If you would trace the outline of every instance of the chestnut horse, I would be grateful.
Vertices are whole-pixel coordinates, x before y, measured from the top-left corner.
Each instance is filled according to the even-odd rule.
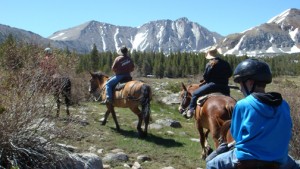
[[[109,113],[111,113],[116,126],[116,130],[121,131],[117,120],[116,115],[114,108],[115,107],[128,108],[134,113],[138,116],[138,121],[137,128],[139,137],[147,137],[147,132],[148,126],[150,119],[150,103],[152,95],[150,86],[140,81],[129,81],[125,83],[123,88],[116,90],[114,90],[113,99],[113,104],[106,104],[107,110],[105,114],[104,119],[102,122],[102,126],[106,124]],[[90,72],[91,76],[89,92],[94,96],[97,101],[105,100],[106,95],[106,89],[105,85],[109,77],[99,72],[92,73]],[[141,126],[144,120],[144,132],[141,127]],[[141,111],[139,107],[139,106],[141,106]]]
[[[218,140],[220,136],[220,129],[224,122],[231,119],[232,112],[234,107],[236,103],[236,100],[229,96],[224,95],[220,94],[209,94],[202,106],[197,105],[195,112],[196,127],[197,127],[200,137],[200,142],[202,149],[202,159],[204,159],[208,156],[211,151],[211,149],[208,144],[208,135],[211,131],[211,133],[214,143],[216,149],[219,145]],[[181,103],[179,107],[179,112],[182,114],[187,108],[191,100],[192,94],[195,90],[199,88],[199,84],[192,84],[187,87],[182,83],[182,90],[180,95],[181,99]],[[204,134],[204,128],[208,130]]]

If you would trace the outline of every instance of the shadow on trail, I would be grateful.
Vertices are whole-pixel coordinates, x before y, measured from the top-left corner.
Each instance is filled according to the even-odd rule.
[[[146,141],[149,142],[155,143],[155,144],[169,148],[174,147],[180,147],[184,146],[184,144],[176,141],[173,139],[168,139],[160,137],[157,136],[150,133],[147,134],[149,135],[145,138],[139,138],[138,134],[137,132],[132,130],[128,130],[120,129],[119,133],[115,128],[111,127],[111,129],[120,134],[126,137],[141,139]]]

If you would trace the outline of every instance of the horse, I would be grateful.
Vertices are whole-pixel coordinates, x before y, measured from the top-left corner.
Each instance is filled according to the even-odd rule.
[[[209,135],[210,131],[214,142],[214,146],[216,149],[219,145],[220,129],[223,124],[227,120],[231,119],[232,112],[234,107],[236,103],[236,100],[229,96],[221,94],[212,94],[207,95],[206,100],[201,105],[201,106],[197,104],[194,117],[196,122],[196,126],[200,136],[200,142],[202,149],[202,159],[205,159],[212,151],[209,145],[207,140]],[[181,100],[180,105],[178,109],[181,114],[185,112],[191,100],[192,94],[195,90],[199,88],[200,84],[192,84],[187,87],[182,83],[182,90],[180,94]],[[204,129],[207,129],[205,133]]]
[[[137,130],[140,138],[147,137],[149,121],[150,121],[150,103],[152,96],[151,87],[147,84],[143,82],[130,79],[131,80],[121,84],[124,84],[119,89],[115,89],[119,87],[115,87],[113,97],[113,104],[106,104],[107,110],[104,116],[104,120],[102,121],[102,125],[106,124],[109,113],[111,113],[116,126],[117,131],[121,130],[116,117],[116,113],[113,107],[129,108],[132,112],[138,116]],[[90,82],[89,92],[94,96],[96,101],[100,101],[105,99],[106,95],[106,89],[105,85],[109,78],[110,77],[100,72],[90,72],[91,77]],[[142,124],[144,120],[144,132],[142,129]],[[141,111],[139,107],[139,106],[141,106]]]
[[[56,102],[57,109],[56,113],[56,117],[59,117],[60,113],[60,107],[61,103],[60,99],[61,95],[64,99],[64,100],[66,107],[66,112],[67,116],[70,116],[69,106],[71,105],[71,85],[72,87],[71,81],[69,77],[61,76],[57,74],[56,74],[52,76],[46,76],[46,75],[39,78],[40,82],[39,90],[42,90],[44,93],[48,93],[53,95]]]
[[[71,81],[69,77],[54,77],[53,80],[53,94],[57,104],[57,110],[56,117],[59,117],[60,111],[60,105],[61,103],[60,98],[60,94],[64,99],[66,107],[66,112],[67,116],[71,116],[70,115],[69,107],[71,103],[71,85],[72,87]]]

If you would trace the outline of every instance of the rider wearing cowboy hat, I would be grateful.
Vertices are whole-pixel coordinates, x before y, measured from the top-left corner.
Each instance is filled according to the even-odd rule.
[[[189,106],[187,110],[182,115],[188,117],[186,118],[190,118],[193,117],[194,111],[196,107],[197,103],[196,103],[198,98],[207,94],[215,92],[219,92],[224,94],[225,95],[230,95],[230,90],[228,86],[228,81],[232,74],[232,69],[228,62],[222,59],[219,54],[217,48],[213,47],[207,53],[205,57],[209,61],[206,65],[206,67],[203,76],[203,80],[200,81],[201,83],[200,87],[192,93],[192,98]]]

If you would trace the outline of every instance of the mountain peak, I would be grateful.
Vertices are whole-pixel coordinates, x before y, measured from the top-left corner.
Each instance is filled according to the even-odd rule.
[[[279,24],[283,21],[288,17],[291,17],[295,15],[300,15],[300,10],[295,8],[292,8],[288,9],[280,14],[270,19],[267,23],[274,23]]]
[[[181,21],[186,22],[190,22],[188,18],[186,17],[182,17],[174,21],[176,22]]]

